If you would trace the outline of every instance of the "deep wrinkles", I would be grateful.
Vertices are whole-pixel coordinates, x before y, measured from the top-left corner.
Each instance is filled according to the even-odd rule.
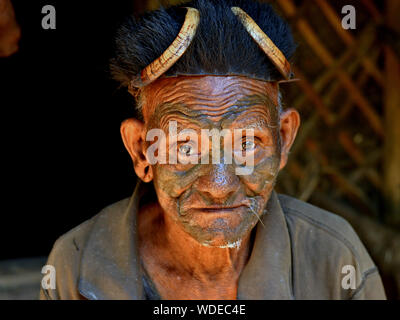
[[[269,100],[261,96],[255,95],[250,97],[246,97],[246,100],[239,100],[239,102],[230,106],[226,106],[222,109],[215,110],[215,109],[205,111],[203,108],[195,109],[187,105],[180,104],[174,105],[167,103],[160,106],[152,117],[151,122],[153,125],[158,124],[161,129],[167,127],[170,120],[181,120],[185,121],[185,117],[189,117],[191,121],[197,124],[200,124],[201,120],[208,122],[210,125],[226,114],[231,118],[234,115],[242,113],[251,105],[251,112],[259,112],[262,114],[266,112],[269,122],[268,127],[272,128],[278,126],[278,118],[277,118],[279,111],[275,106],[272,106]]]
[[[144,117],[148,119],[150,114],[154,114],[154,112],[160,105],[159,101],[163,101],[163,104],[167,103],[174,104],[179,103],[191,105],[190,101],[196,100],[196,102],[206,108],[223,109],[235,96],[234,92],[240,93],[244,95],[247,93],[257,94],[267,97],[272,105],[278,106],[278,90],[276,84],[262,81],[252,80],[242,77],[228,77],[208,76],[202,78],[210,81],[208,83],[200,82],[203,86],[199,85],[199,81],[193,81],[200,77],[182,77],[163,79],[159,80],[143,89],[144,99],[146,107]],[[225,81],[218,81],[221,77]]]

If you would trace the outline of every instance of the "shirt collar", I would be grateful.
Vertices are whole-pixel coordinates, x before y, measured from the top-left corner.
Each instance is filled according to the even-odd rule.
[[[139,200],[146,190],[145,184],[139,181],[127,207],[108,212],[106,208],[97,218],[94,223],[83,252],[77,290],[85,297],[89,299],[115,300],[132,299],[136,300],[145,299],[139,258],[136,214],[139,206]],[[264,226],[258,222],[253,248],[248,262],[239,278],[238,299],[261,299],[265,300],[282,299],[293,299],[291,280],[291,248],[289,235],[284,215],[277,194],[273,191],[267,205],[267,213],[261,218]]]
[[[291,246],[287,225],[277,194],[273,191],[267,205],[267,211],[262,218],[263,225],[258,222],[253,248],[249,260],[241,274],[239,279],[238,298],[245,300],[249,299],[256,300],[288,300],[293,299],[293,292],[291,282],[292,277]]]

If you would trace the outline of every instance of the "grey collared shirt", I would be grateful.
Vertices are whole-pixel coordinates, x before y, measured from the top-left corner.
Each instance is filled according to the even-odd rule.
[[[237,299],[287,299],[386,299],[384,289],[377,269],[363,245],[352,228],[345,220],[338,216],[296,199],[273,192],[267,206],[266,214],[262,217],[263,224],[256,225],[254,241],[250,257],[239,278]],[[154,285],[142,269],[138,250],[137,227],[136,215],[139,207],[139,201],[148,188],[142,183],[138,183],[132,197],[118,202],[104,209],[98,214],[60,237],[55,243],[46,264],[56,267],[56,289],[40,289],[40,299],[134,299],[159,298]]]

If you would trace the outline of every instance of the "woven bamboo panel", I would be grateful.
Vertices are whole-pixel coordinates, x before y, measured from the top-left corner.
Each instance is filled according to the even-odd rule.
[[[378,26],[381,20],[380,10],[372,0],[349,1],[305,0],[307,1],[278,0],[274,2],[283,15],[290,22],[299,46],[294,62],[296,75],[301,81],[283,88],[286,106],[297,108],[301,113],[303,121],[287,167],[281,174],[278,187],[279,191],[290,194],[307,201],[324,193],[329,198],[348,203],[359,212],[378,217],[382,202],[382,178],[381,163],[383,150],[382,145],[385,134],[382,109],[384,78],[382,58],[383,50],[379,43]],[[356,8],[357,22],[355,30],[347,31],[342,26],[341,8],[349,3]]]

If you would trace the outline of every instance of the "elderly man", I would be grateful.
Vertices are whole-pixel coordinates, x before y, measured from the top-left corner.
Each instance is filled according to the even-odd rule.
[[[300,123],[299,113],[292,109],[282,110],[278,85],[293,78],[288,60],[294,52],[295,46],[288,26],[268,5],[248,0],[237,1],[197,0],[182,6],[151,12],[139,21],[129,20],[122,26],[117,36],[115,57],[111,64],[112,75],[135,96],[137,104],[137,116],[122,123],[121,134],[139,180],[132,197],[112,205],[57,240],[47,262],[56,269],[56,288],[41,289],[41,299],[385,299],[385,294],[378,271],[359,239],[348,223],[339,217],[293,198],[275,193],[274,187],[278,174],[285,166]]]

